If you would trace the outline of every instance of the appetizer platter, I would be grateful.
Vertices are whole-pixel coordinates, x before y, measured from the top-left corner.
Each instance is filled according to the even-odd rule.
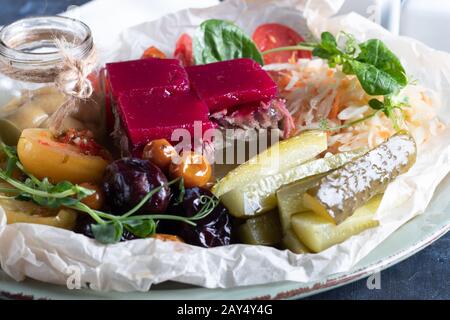
[[[125,30],[113,53],[102,54],[94,68],[95,46],[88,27],[79,21],[58,17],[26,19],[0,30],[5,47],[21,42],[13,37],[7,41],[15,28],[36,22],[41,35],[52,24],[78,26],[82,41],[67,42],[67,29],[61,28],[65,40],[54,40],[56,48],[64,53],[54,81],[35,81],[39,74],[28,71],[18,80],[19,63],[7,55],[12,48],[0,49],[0,55],[14,61],[0,68],[12,85],[3,93],[0,111],[1,162],[0,177],[0,259],[2,270],[15,280],[32,279],[66,286],[73,270],[77,271],[79,286],[97,291],[147,291],[154,285],[169,281],[212,288],[225,288],[251,299],[237,287],[274,284],[285,281],[275,293],[298,289],[291,297],[307,294],[315,283],[326,283],[319,290],[355,280],[406,257],[449,230],[448,213],[436,221],[432,232],[421,232],[404,247],[391,240],[410,231],[405,223],[435,206],[437,211],[448,207],[444,199],[428,207],[436,189],[450,169],[448,120],[450,107],[441,99],[447,94],[440,67],[432,61],[422,68],[417,57],[432,55],[450,70],[450,58],[414,42],[415,55],[408,40],[395,37],[358,16],[328,19],[331,10],[327,1],[317,1],[317,7],[307,7],[303,1],[230,1],[215,7],[199,10],[187,10]],[[383,259],[386,249],[374,249],[388,237],[393,251]],[[34,82],[40,85],[24,86],[21,82]]]

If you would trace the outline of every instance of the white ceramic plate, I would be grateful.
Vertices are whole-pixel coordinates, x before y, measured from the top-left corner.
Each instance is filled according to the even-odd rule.
[[[27,280],[23,282],[15,282],[0,271],[0,297],[12,299],[186,299],[186,298],[203,300],[208,299],[291,299],[305,297],[350,283],[387,268],[413,255],[438,239],[450,230],[450,200],[448,196],[450,189],[450,175],[438,187],[431,203],[426,212],[405,224],[376,248],[350,271],[346,273],[334,274],[317,282],[305,283],[286,282],[255,286],[243,287],[225,290],[221,289],[207,289],[172,283],[167,283],[152,287],[151,291],[143,293],[102,293],[91,291],[87,289],[77,290],[70,290],[62,286],[51,285],[31,280]]]

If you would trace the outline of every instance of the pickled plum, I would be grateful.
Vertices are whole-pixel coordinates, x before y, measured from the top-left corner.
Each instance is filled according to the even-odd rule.
[[[108,165],[105,171],[102,188],[105,194],[107,204],[114,213],[122,214],[134,207],[152,190],[168,183],[167,179],[160,169],[149,161],[133,158],[123,158]],[[139,213],[151,213],[160,214],[165,212],[168,206],[170,197],[170,187],[164,186],[154,195],[150,199],[139,211]]]
[[[196,227],[192,226],[185,223],[160,220],[158,226],[158,232],[163,232],[175,234],[181,237],[186,243],[207,248],[228,245],[231,243],[231,239],[232,219],[227,210],[222,204],[218,204],[216,208],[206,217],[200,220],[196,221]],[[169,210],[171,214],[174,212],[179,215],[190,217],[195,216],[203,206],[200,201],[200,196],[206,196],[213,197],[213,195],[209,190],[202,188],[197,187],[185,189],[184,200],[179,204],[174,204],[178,199],[178,195],[174,196]]]

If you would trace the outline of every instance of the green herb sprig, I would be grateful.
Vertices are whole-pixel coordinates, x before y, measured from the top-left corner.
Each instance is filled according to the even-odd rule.
[[[16,148],[0,143],[0,151],[6,155],[7,160],[6,169],[0,169],[0,179],[9,184],[12,187],[1,187],[0,192],[5,193],[14,199],[33,202],[42,206],[53,209],[65,207],[88,214],[96,223],[91,225],[91,230],[96,240],[104,244],[111,244],[120,241],[125,229],[137,236],[143,238],[155,234],[158,220],[171,220],[186,223],[192,226],[196,226],[196,221],[203,219],[211,213],[219,203],[217,197],[201,196],[199,200],[202,206],[195,216],[187,217],[167,214],[157,215],[135,215],[149,199],[164,187],[178,183],[182,184],[182,179],[176,179],[152,190],[133,208],[121,215],[115,215],[90,208],[80,201],[94,193],[94,191],[66,181],[55,184],[50,183],[48,179],[40,180],[25,170],[18,159]],[[24,182],[12,177],[12,173],[16,168],[20,170],[26,178]],[[182,201],[182,195],[178,201]],[[184,194],[183,188],[181,194]]]
[[[408,105],[403,101],[398,101],[398,94],[408,83],[408,78],[399,58],[380,40],[374,38],[362,43],[357,43],[356,39],[348,33],[341,32],[336,39],[330,32],[323,32],[319,43],[302,43],[296,46],[282,47],[269,50],[262,53],[264,55],[275,52],[290,50],[307,50],[312,51],[313,56],[319,57],[328,61],[330,67],[341,66],[343,73],[356,76],[365,92],[371,96],[383,96],[383,99],[374,98],[369,101],[369,105],[375,112],[361,119],[365,121],[373,117],[380,112],[383,112],[392,122],[395,129],[399,128],[399,118],[402,114],[396,111]],[[335,127],[333,129],[340,129],[354,125],[363,121],[358,120],[354,123],[350,123],[343,126]]]
[[[320,42],[304,42],[297,45],[276,48],[260,52],[253,40],[249,37],[237,26],[231,22],[217,19],[203,21],[194,36],[193,45],[195,64],[203,64],[240,58],[250,58],[263,65],[263,57],[267,54],[284,51],[309,50],[315,56],[327,60],[330,67],[340,66],[343,72],[348,75],[355,75],[366,93],[374,98],[369,101],[369,105],[375,112],[361,119],[365,121],[382,112],[391,120],[395,129],[399,129],[399,121],[402,115],[401,110],[407,105],[402,101],[398,101],[398,94],[408,83],[408,77],[399,59],[381,40],[371,39],[359,44],[351,34],[340,32],[337,38],[329,32],[322,32]],[[336,130],[352,126],[363,121],[358,120],[354,123],[348,123],[343,126],[330,128]]]

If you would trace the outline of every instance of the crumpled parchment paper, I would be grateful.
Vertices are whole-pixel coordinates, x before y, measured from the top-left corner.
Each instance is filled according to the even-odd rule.
[[[105,246],[83,236],[69,231],[43,226],[27,224],[6,225],[6,216],[0,207],[0,267],[9,275],[19,281],[28,277],[47,282],[65,285],[69,275],[76,267],[80,272],[82,284],[99,291],[147,291],[154,284],[170,280],[212,288],[222,288],[269,283],[287,280],[302,282],[318,281],[331,274],[347,271],[400,226],[415,216],[424,212],[438,184],[450,170],[450,130],[434,137],[419,152],[417,163],[408,173],[399,177],[387,190],[377,214],[381,224],[319,254],[296,255],[288,251],[281,251],[270,247],[239,245],[207,249],[182,244],[149,239],[138,240]],[[450,96],[450,55],[433,50],[414,40],[393,36],[380,27],[355,14],[328,19],[341,6],[341,1],[323,0],[306,1],[284,0],[280,1],[262,0],[244,1],[230,0],[216,7],[188,10],[168,15],[159,20],[142,24],[122,32],[118,43],[101,54],[105,60],[123,60],[137,58],[147,46],[154,45],[169,53],[173,51],[176,39],[183,32],[192,33],[197,25],[207,18],[219,18],[233,20],[250,33],[261,23],[280,22],[289,25],[306,35],[318,35],[325,30],[336,32],[343,30],[355,34],[359,40],[375,37],[384,40],[400,57],[408,72],[424,86],[434,90],[439,100],[439,115],[446,124],[450,119],[450,102],[446,97]],[[307,34],[308,25],[312,33]]]

